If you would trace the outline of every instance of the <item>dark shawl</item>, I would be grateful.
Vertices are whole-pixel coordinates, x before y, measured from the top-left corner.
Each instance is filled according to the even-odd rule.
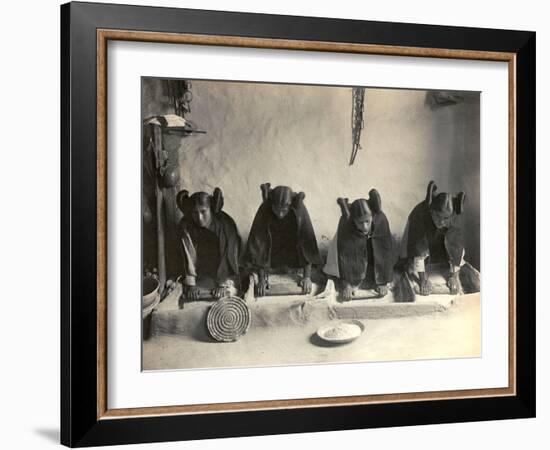
[[[354,285],[359,285],[366,277],[368,266],[368,238],[356,228],[352,218],[342,215],[339,222],[337,234],[338,264],[340,277]],[[383,212],[379,211],[373,215],[372,230],[370,238],[372,245],[372,255],[374,263],[374,279],[377,285],[385,284],[391,281],[393,277],[393,268],[395,261],[394,243],[387,218]]]
[[[266,198],[259,208],[255,216],[249,235],[243,262],[246,268],[271,268],[271,240],[270,227],[271,221],[277,220],[272,212],[270,200]],[[302,201],[303,197],[297,196],[294,200],[288,213],[293,214],[296,220],[297,232],[297,250],[300,262],[302,267],[307,264],[318,265],[322,263],[313,227],[307,210]]]
[[[239,273],[239,256],[241,244],[241,240],[235,223],[229,215],[222,211],[216,214],[212,213],[212,220],[210,225],[207,230],[217,237],[219,253],[219,260],[217,264],[216,277],[216,281],[221,282],[225,281],[230,277],[236,277]],[[200,237],[206,230],[199,227],[190,219],[184,217],[180,223],[180,242],[182,246],[188,245],[188,239],[191,240],[192,245],[196,247],[199,254],[200,250]],[[188,269],[189,263],[185,250],[182,247],[183,259],[183,275],[189,275]],[[193,265],[196,265],[196,261],[192,261]],[[201,274],[193,274],[196,276],[201,276]]]
[[[447,229],[438,230],[435,226],[431,218],[429,205],[427,201],[423,201],[416,206],[410,214],[408,219],[407,254],[407,258],[421,257],[430,254],[432,257],[434,253],[441,249],[445,252],[448,259],[454,266],[459,266],[462,260],[464,247],[462,229],[462,224],[461,215],[454,213],[451,217],[450,225]]]

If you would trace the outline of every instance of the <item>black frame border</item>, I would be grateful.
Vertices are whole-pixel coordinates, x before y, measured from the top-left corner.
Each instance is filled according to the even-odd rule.
[[[61,444],[73,447],[323,431],[534,417],[536,408],[535,347],[535,248],[535,184],[536,36],[533,32],[336,19],[89,3],[78,2],[61,5],[61,381]],[[104,419],[97,419],[97,310],[96,143],[96,32],[98,28],[333,42],[505,52],[516,53],[516,193],[522,204],[516,206],[516,271],[516,383],[516,396],[474,398],[269,410]]]

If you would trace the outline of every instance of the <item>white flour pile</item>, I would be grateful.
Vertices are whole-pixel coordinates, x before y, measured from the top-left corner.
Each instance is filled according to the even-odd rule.
[[[342,323],[328,330],[324,333],[324,337],[330,339],[344,339],[358,337],[361,333],[361,329],[358,325]]]

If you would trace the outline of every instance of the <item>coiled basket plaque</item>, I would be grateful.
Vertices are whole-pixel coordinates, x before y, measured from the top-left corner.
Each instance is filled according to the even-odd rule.
[[[207,327],[210,334],[214,339],[220,342],[233,342],[243,335],[247,332],[250,324],[250,310],[243,300],[237,297],[230,296],[221,299],[214,303],[210,308],[207,315]]]

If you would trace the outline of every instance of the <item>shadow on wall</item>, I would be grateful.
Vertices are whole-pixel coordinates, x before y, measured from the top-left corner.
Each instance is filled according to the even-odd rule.
[[[305,203],[312,219],[321,250],[325,252],[329,241],[334,236],[340,215],[336,198],[347,197],[351,200],[367,196],[370,189],[375,187],[381,194],[383,207],[394,235],[401,236],[409,213],[424,198],[427,184],[433,178],[441,191],[466,192],[467,258],[479,269],[479,93],[456,93],[463,101],[435,106],[429,103],[427,91],[395,89],[367,89],[365,95],[364,127],[361,138],[361,147],[353,166],[348,166],[352,146],[351,123],[352,88],[345,87],[309,86],[194,80],[190,119],[208,134],[166,140],[165,145],[176,148],[180,167],[180,189],[212,192],[216,186],[223,190],[225,201],[224,210],[234,218],[245,241],[255,213],[261,201],[260,184],[267,182],[275,185],[287,185],[306,194]],[[162,95],[159,79],[144,79],[142,97],[143,117],[160,114],[173,114],[171,106]]]

